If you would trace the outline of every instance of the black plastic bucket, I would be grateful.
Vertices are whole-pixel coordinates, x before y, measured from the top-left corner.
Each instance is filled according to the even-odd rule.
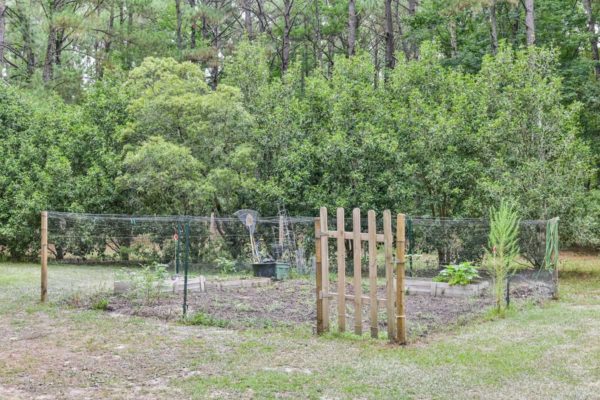
[[[277,274],[276,273],[276,262],[267,262],[265,263],[252,263],[253,272],[255,277],[268,277],[275,278]]]

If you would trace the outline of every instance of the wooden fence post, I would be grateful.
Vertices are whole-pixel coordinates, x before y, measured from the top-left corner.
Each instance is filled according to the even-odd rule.
[[[211,212],[210,219],[210,223],[209,227],[210,237],[211,240],[215,240],[217,236],[217,230],[215,216],[214,212]]]
[[[361,226],[360,209],[356,207],[353,211],[353,261],[354,279],[353,283],[354,289],[354,316],[355,334],[362,335],[362,304],[361,259]]]
[[[558,300],[559,298],[559,237],[559,217],[555,217],[554,220],[553,238],[555,242],[554,242],[553,262],[554,268],[552,277],[554,285],[553,299]]]
[[[346,293],[345,272],[346,265],[345,260],[346,255],[345,248],[345,242],[344,235],[345,229],[344,208],[337,208],[336,214],[337,230],[338,237],[337,238],[337,257],[338,295],[337,305],[338,311],[338,328],[339,332],[345,332],[346,327],[345,326],[346,320],[345,316],[346,310],[345,291]]]
[[[370,329],[372,338],[378,338],[378,312],[377,289],[377,250],[376,215],[374,210],[368,210],[368,235],[369,269],[369,285],[370,303],[369,307],[370,315]]]
[[[284,218],[281,214],[279,217],[279,226],[278,235],[279,245],[282,246],[283,246],[284,242]]]
[[[405,267],[405,214],[397,214],[396,251],[396,261],[397,265],[396,274],[396,318],[397,340],[398,344],[406,344],[406,332],[404,300],[404,289]]]
[[[388,337],[390,341],[394,340],[396,336],[395,334],[396,330],[395,317],[395,300],[396,296],[394,292],[393,271],[393,267],[392,263],[393,259],[393,237],[391,221],[391,214],[390,210],[385,210],[383,213],[384,237],[385,264],[386,284],[386,303],[387,321]]]
[[[47,302],[48,280],[48,268],[47,264],[48,260],[48,215],[47,211],[42,211],[41,216],[41,302]]]
[[[323,309],[323,327],[324,331],[329,331],[329,312],[330,314],[329,305],[329,272],[328,239],[328,232],[327,207],[320,207],[320,227],[321,251],[322,273],[322,285],[323,301],[322,305]]]
[[[320,218],[316,218],[314,223],[315,227],[315,266],[316,288],[316,295],[317,317],[317,334],[321,334],[324,332],[323,321],[323,304],[322,281],[322,270],[321,247],[320,233],[321,231]]]

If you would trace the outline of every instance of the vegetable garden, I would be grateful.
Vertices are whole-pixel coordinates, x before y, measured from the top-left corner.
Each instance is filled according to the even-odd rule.
[[[379,332],[389,331],[389,338],[401,342],[475,318],[490,309],[494,302],[490,270],[485,267],[490,228],[490,221],[477,219],[438,219],[400,215],[393,219],[387,210],[380,219],[373,210],[364,219],[357,208],[352,219],[344,219],[344,210],[339,208],[335,218],[327,218],[327,210],[322,208],[320,217],[289,217],[283,209],[277,217],[253,217],[253,231],[246,225],[247,217],[98,215],[52,212],[42,214],[42,238],[48,240],[44,251],[51,265],[42,262],[42,297],[46,288],[51,299],[69,301],[75,296],[77,305],[105,309],[120,313],[172,320],[184,318],[185,322],[236,328],[304,325],[318,333],[333,329],[345,332],[346,319],[357,335],[370,330],[372,337],[380,337]],[[519,221],[519,255],[503,290],[503,302],[543,301],[557,295],[557,220],[544,221]],[[103,267],[113,276],[110,281],[48,286],[47,281],[60,282],[60,276],[53,276],[53,263]],[[257,262],[287,266],[285,275],[271,278],[253,276]],[[406,319],[400,326],[398,321],[403,313]],[[405,312],[396,314],[400,303]],[[396,267],[402,264],[404,273]]]

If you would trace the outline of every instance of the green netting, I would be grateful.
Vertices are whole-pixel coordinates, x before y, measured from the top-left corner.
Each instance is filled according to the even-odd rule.
[[[210,324],[224,321],[241,326],[269,326],[273,324],[310,324],[315,322],[315,282],[310,273],[314,267],[314,217],[257,217],[253,241],[249,237],[249,230],[238,217],[100,215],[51,212],[47,214],[50,260],[50,277],[49,294],[51,298],[66,295],[79,300],[78,293],[93,295],[97,286],[102,284],[110,306],[119,312],[170,319],[181,316],[182,309],[190,315],[205,314]],[[481,283],[490,282],[481,263],[488,243],[489,222],[481,219],[439,219],[407,215],[406,224],[407,281],[412,280],[412,286],[407,291],[406,309],[409,331],[413,335],[421,335],[446,325],[478,315],[493,304],[489,291],[482,290],[470,295],[455,297],[428,284],[446,265],[469,262],[480,268]],[[558,257],[558,219],[547,221],[522,221],[520,227],[520,246],[519,269],[510,279],[508,291],[512,300],[523,299],[536,301],[548,298],[556,293],[555,271]],[[153,295],[153,287],[147,285],[147,279],[157,280],[156,271],[148,274],[145,269],[147,265],[159,266],[159,279],[173,285],[185,284],[186,276],[196,285],[200,276],[206,276],[212,283],[234,279],[251,279],[255,250],[262,259],[272,258],[290,264],[292,269],[300,278],[259,287],[228,291],[211,290],[204,292],[196,290]],[[352,241],[346,240],[346,293],[355,293],[352,281],[354,270]],[[142,288],[137,297],[115,295],[113,290],[120,281],[134,282]],[[336,240],[329,240],[330,286],[336,289]],[[363,242],[361,259],[363,283],[368,282],[369,251],[367,243]],[[385,276],[383,249],[379,247],[376,261],[380,277]],[[344,226],[346,231],[352,231],[352,215],[346,215]],[[332,216],[328,220],[328,230],[337,230],[337,220]],[[380,279],[377,286],[381,296],[385,296],[385,279]],[[349,303],[347,311],[347,324],[351,325],[354,314]],[[366,232],[368,223],[364,212],[360,224],[362,232]],[[377,229],[380,234],[383,228],[380,215],[377,219]],[[338,308],[332,306],[331,313],[333,322]],[[80,264],[77,269],[68,270],[68,264]],[[396,230],[396,217],[392,221],[392,231]],[[368,325],[368,313],[366,307],[363,314]]]

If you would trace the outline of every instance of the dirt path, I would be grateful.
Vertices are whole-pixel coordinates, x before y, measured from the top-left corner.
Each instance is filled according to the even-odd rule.
[[[167,398],[172,399],[186,398],[173,382],[190,376],[191,362],[205,356],[209,348],[227,348],[229,340],[238,341],[235,332],[203,327],[188,327],[165,323],[157,320],[146,320],[113,314],[70,310],[52,310],[52,312],[19,313],[0,317],[0,371],[0,398],[5,399],[157,399]]]

